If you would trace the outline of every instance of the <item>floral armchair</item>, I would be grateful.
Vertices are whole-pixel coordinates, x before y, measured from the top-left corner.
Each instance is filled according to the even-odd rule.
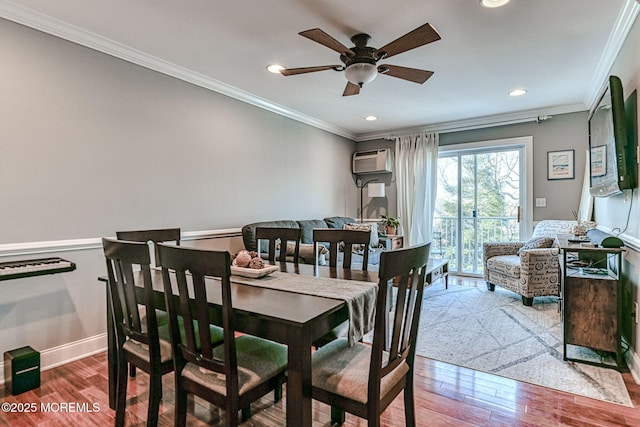
[[[533,298],[537,296],[559,295],[560,287],[559,249],[555,243],[556,234],[572,234],[576,221],[543,220],[535,227],[532,238],[527,242],[509,242],[483,243],[484,278],[490,291],[494,290],[496,285],[512,291],[522,296],[523,304],[530,307],[533,303]]]

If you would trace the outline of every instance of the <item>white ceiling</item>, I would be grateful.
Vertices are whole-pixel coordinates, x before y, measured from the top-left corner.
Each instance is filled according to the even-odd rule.
[[[397,1],[333,0],[108,0],[0,0],[0,16],[50,33],[212,89],[359,141],[415,129],[444,129],[586,110],[597,96],[619,48],[640,7],[634,0],[513,0],[501,9],[482,8],[477,0],[411,0]],[[349,47],[351,35],[362,32],[371,35],[370,45],[378,48],[427,22],[436,28],[443,39],[398,55],[381,62],[429,70],[435,73],[423,86],[384,75],[365,85],[358,96],[342,97],[346,81],[342,72],[329,71],[286,77],[269,73],[264,68],[273,62],[292,67],[340,64],[337,53],[297,34],[305,29],[320,28]],[[529,92],[523,97],[508,97],[508,90],[525,87]],[[380,119],[369,123],[362,119],[371,113]]]

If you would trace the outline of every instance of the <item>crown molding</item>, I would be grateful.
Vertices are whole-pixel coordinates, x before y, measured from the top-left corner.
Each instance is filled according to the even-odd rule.
[[[635,0],[626,0],[621,10],[614,26],[612,30],[591,82],[585,96],[584,103],[591,111],[595,105],[607,82],[607,78],[620,51],[640,11],[640,4]]]
[[[349,131],[272,102],[209,77],[203,74],[196,72],[88,31],[8,1],[0,0],[0,17],[74,43],[169,76],[230,97],[243,102],[328,132],[353,140],[356,136]]]
[[[359,134],[354,141],[360,142],[377,139],[392,139],[399,136],[411,135],[426,132],[435,132],[444,133],[461,131],[516,124],[535,121],[540,122],[550,119],[554,115],[578,112],[587,110],[584,104],[570,105],[546,108],[546,109],[529,110],[520,112],[480,117],[456,121],[438,123],[430,125],[420,126],[376,133]]]

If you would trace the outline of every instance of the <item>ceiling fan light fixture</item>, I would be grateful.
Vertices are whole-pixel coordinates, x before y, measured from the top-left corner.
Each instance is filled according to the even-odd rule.
[[[484,7],[489,8],[495,8],[503,6],[507,4],[510,0],[480,0],[480,4]]]
[[[524,95],[528,92],[526,91],[528,90],[520,88],[518,89],[511,90],[508,94],[510,95],[508,96],[516,97]]]
[[[373,115],[369,115],[365,117],[364,120],[369,121],[374,121],[378,120],[378,117]]]
[[[280,74],[282,70],[286,69],[285,68],[285,67],[279,64],[271,64],[266,67],[269,72],[276,74]]]
[[[355,63],[346,67],[345,72],[345,76],[348,81],[361,87],[364,84],[372,81],[376,77],[377,73],[377,68],[375,64],[365,63]]]

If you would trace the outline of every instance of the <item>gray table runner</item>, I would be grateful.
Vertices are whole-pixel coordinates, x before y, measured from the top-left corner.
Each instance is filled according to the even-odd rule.
[[[378,286],[374,283],[361,281],[309,276],[279,272],[275,272],[267,276],[260,278],[250,278],[233,275],[231,279],[234,283],[263,287],[278,290],[343,300],[346,302],[349,312],[349,329],[348,338],[351,346],[373,328],[375,320],[375,308]]]

